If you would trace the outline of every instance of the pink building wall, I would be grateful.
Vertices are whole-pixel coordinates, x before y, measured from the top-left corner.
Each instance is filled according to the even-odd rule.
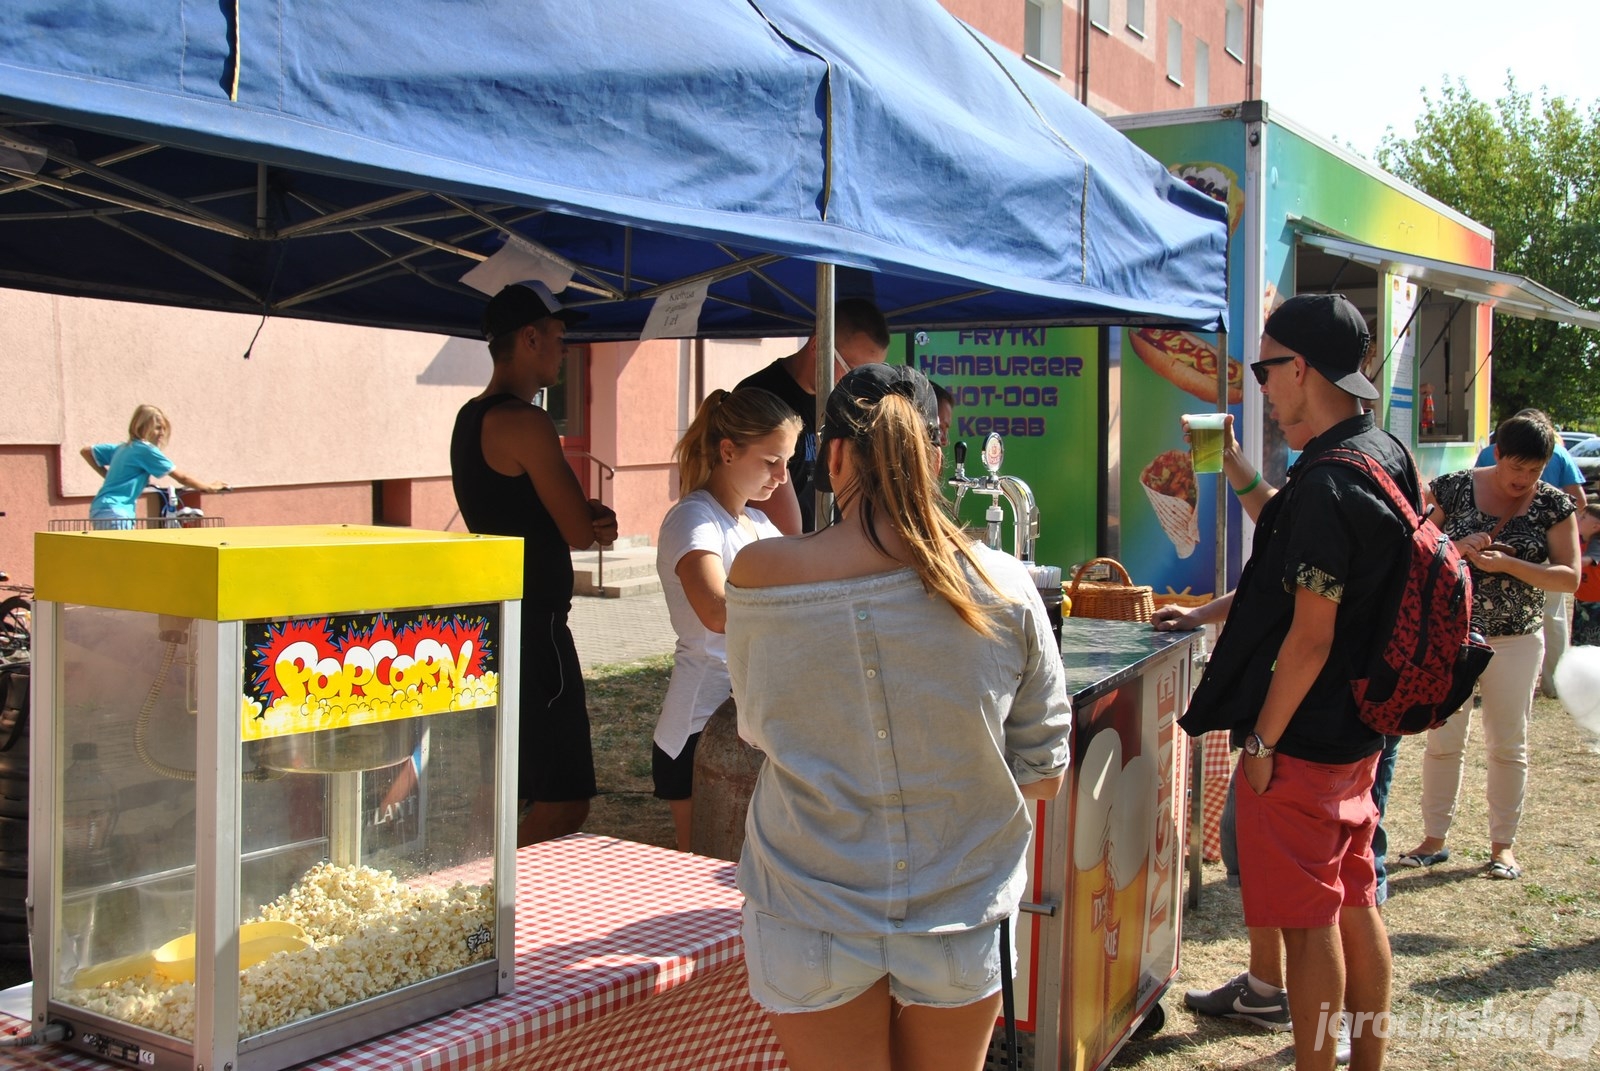
[[[199,479],[229,482],[237,492],[203,497],[197,504],[231,524],[372,523],[378,520],[444,528],[455,509],[448,483],[448,440],[454,413],[487,379],[490,362],[484,344],[436,336],[207,312],[0,290],[0,377],[7,405],[0,423],[0,568],[16,582],[32,583],[32,535],[54,520],[83,519],[102,479],[78,456],[82,445],[125,440],[130,414],[141,401],[161,406],[175,426],[168,452],[180,470]]]
[[[235,486],[229,495],[192,496],[189,502],[231,525],[376,523],[464,531],[449,482],[448,441],[456,410],[486,383],[491,362],[481,342],[412,333],[250,317],[0,290],[0,377],[8,403],[0,431],[0,569],[16,583],[33,583],[32,536],[54,521],[83,519],[101,480],[78,455],[83,444],[123,441],[133,406],[145,400],[162,407],[175,426],[168,452],[182,472]],[[594,492],[619,512],[623,534],[653,540],[666,511],[678,496],[671,452],[701,397],[796,349],[799,340],[703,344],[674,340],[590,346],[588,450],[617,471]],[[248,360],[242,356],[261,326]]]

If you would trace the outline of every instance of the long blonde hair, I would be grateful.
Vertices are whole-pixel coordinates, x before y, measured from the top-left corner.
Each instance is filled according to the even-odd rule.
[[[155,406],[141,403],[134,411],[129,423],[129,441],[142,440],[158,447],[164,445],[171,431],[171,423],[162,410]]]
[[[750,387],[731,391],[716,389],[704,400],[688,430],[675,446],[673,455],[679,466],[679,492],[681,497],[707,485],[718,461],[721,442],[726,439],[741,447],[784,429],[797,436],[802,426],[801,418],[779,397],[763,389]]]
[[[902,538],[912,566],[928,591],[944,599],[967,625],[987,638],[995,635],[986,605],[975,598],[961,563],[963,558],[988,588],[999,591],[975,554],[972,541],[954,519],[951,505],[940,489],[941,455],[933,439],[938,425],[931,428],[912,399],[901,393],[888,393],[875,402],[847,396],[848,404],[838,408],[834,404],[840,393],[837,389],[828,407],[829,424],[841,419],[847,426],[830,430],[852,451],[857,462],[853,481],[836,492],[841,508],[854,509],[872,546],[887,555],[873,524],[880,513]]]

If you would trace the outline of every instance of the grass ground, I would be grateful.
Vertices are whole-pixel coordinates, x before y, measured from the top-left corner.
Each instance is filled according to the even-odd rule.
[[[599,795],[594,801],[584,831],[671,848],[676,843],[668,805],[652,796],[651,745],[653,731],[670,676],[672,656],[667,655],[627,664],[600,667],[585,674]]]

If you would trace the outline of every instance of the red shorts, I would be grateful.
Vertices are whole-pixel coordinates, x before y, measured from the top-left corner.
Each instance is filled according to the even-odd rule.
[[[1273,757],[1273,774],[1266,795],[1258,795],[1240,772],[1236,797],[1237,846],[1245,923],[1251,927],[1316,928],[1337,924],[1341,907],[1374,906],[1376,887],[1372,838],[1379,818],[1371,794],[1378,755],[1343,766],[1315,763],[1280,754]]]

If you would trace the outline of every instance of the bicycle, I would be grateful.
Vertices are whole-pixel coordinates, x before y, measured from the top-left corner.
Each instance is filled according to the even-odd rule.
[[[9,583],[9,575],[0,571],[0,589],[17,593],[0,600],[0,666],[28,660],[30,656],[31,637],[32,589],[27,586]],[[0,510],[0,517],[5,516],[4,512]]]
[[[154,496],[157,502],[156,516],[119,519],[73,519],[49,521],[49,531],[71,531],[198,528],[223,526],[223,518],[206,516],[202,509],[184,504],[182,496],[194,489],[163,485],[150,485],[142,493]]]

